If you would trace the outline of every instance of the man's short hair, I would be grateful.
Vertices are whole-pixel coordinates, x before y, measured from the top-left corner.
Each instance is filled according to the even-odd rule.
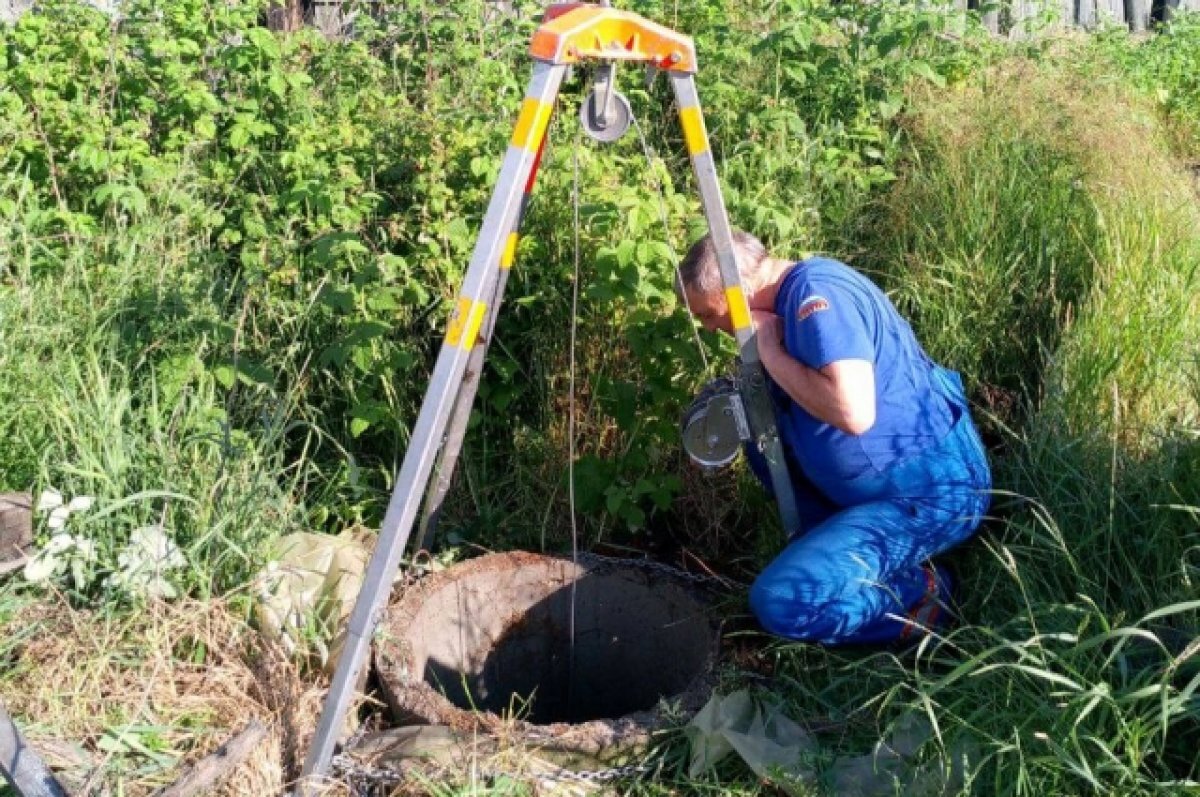
[[[685,289],[697,294],[706,295],[723,290],[724,284],[722,280],[715,246],[710,232],[695,242],[688,251],[679,266],[677,290],[681,292]],[[762,242],[752,234],[736,229],[732,235],[738,270],[743,284],[755,285],[760,273],[768,254]]]

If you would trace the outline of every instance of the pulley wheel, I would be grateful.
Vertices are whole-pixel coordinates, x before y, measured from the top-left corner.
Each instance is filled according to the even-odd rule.
[[[601,105],[598,101],[594,90],[585,97],[580,109],[580,119],[584,132],[594,140],[604,143],[610,143],[620,138],[629,128],[632,122],[632,111],[629,101],[620,93],[613,90],[607,120],[596,112]]]
[[[727,393],[717,395],[689,411],[683,420],[682,436],[684,449],[695,463],[707,468],[718,468],[730,464],[741,451],[742,441],[749,436],[740,399],[736,394]]]

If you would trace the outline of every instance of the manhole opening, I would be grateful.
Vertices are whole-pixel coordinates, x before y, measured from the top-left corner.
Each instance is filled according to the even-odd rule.
[[[554,558],[525,556],[509,559],[513,567],[459,565],[463,572],[424,592],[419,609],[407,627],[396,629],[412,654],[404,670],[416,675],[457,708],[514,716],[536,724],[611,719],[654,708],[660,699],[679,694],[710,667],[716,639],[705,601],[679,580],[631,567],[588,571]],[[574,646],[571,642],[572,603],[574,607]]]

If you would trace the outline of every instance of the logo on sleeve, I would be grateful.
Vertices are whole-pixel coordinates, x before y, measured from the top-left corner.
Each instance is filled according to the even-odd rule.
[[[830,309],[829,301],[825,297],[818,295],[813,295],[803,300],[798,307],[796,314],[797,321],[803,321],[818,312]]]

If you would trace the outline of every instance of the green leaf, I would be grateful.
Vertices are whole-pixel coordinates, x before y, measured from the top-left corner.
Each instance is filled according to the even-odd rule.
[[[903,99],[898,97],[896,98],[890,98],[878,101],[878,114],[883,121],[888,121],[894,118],[903,108]]]
[[[367,297],[367,304],[370,309],[379,312],[387,312],[394,311],[400,308],[401,306],[393,290],[385,289],[381,289]]]
[[[204,139],[214,139],[217,131],[214,119],[211,115],[206,114],[197,118],[193,125],[193,130],[197,137]]]
[[[929,81],[940,88],[945,87],[946,83],[945,77],[937,73],[928,62],[922,61],[913,61],[909,66],[910,72]]]
[[[251,27],[245,32],[246,39],[258,52],[270,59],[278,59],[281,51],[278,42],[272,32],[262,27]]]
[[[235,381],[235,371],[232,367],[225,365],[213,367],[212,372],[214,377],[221,386],[227,389],[231,389]]]
[[[619,244],[616,250],[617,263],[621,269],[626,269],[635,265],[635,258],[637,247],[636,242],[627,238]]]
[[[239,358],[235,361],[231,360],[223,361],[215,365],[211,370],[216,380],[227,389],[232,388],[235,381],[248,385],[272,386],[274,379],[274,375],[272,371],[264,366],[244,358]]]
[[[622,508],[619,515],[632,529],[639,529],[645,526],[646,515],[644,511],[634,503],[627,503]]]
[[[287,84],[285,79],[281,73],[277,71],[273,71],[268,78],[267,83],[268,88],[274,95],[280,99],[285,99],[287,88]]]
[[[605,491],[605,506],[608,512],[616,515],[625,503],[626,497],[624,490],[616,485],[612,485],[609,489]]]
[[[244,148],[250,139],[250,133],[248,128],[244,125],[238,124],[231,129],[229,134],[228,141],[230,148],[237,150]]]

